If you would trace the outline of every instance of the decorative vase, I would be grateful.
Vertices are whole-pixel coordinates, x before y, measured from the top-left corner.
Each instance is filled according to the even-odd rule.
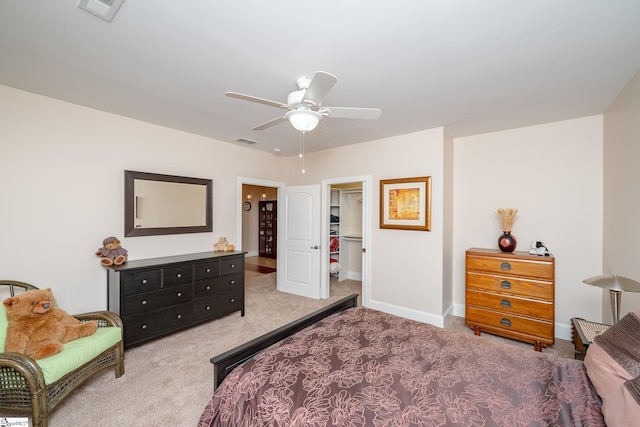
[[[512,235],[510,231],[504,231],[502,235],[498,238],[498,244],[501,251],[506,252],[513,252],[516,248],[517,242],[516,237]]]

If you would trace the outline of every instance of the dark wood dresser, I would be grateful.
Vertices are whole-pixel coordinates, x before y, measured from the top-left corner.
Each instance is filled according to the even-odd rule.
[[[244,316],[244,252],[212,252],[200,253],[131,261],[119,266],[108,267],[108,309],[117,313],[122,319],[124,327],[124,346],[131,347],[200,323],[238,311]]]
[[[478,336],[483,331],[493,334],[534,344],[535,350],[540,351],[543,346],[553,345],[555,340],[555,258],[551,256],[538,256],[519,251],[511,253],[504,253],[497,249],[488,249],[472,248],[466,251],[466,285],[465,320]]]

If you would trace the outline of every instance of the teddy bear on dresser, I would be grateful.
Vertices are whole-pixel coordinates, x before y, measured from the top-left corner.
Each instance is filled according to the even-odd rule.
[[[111,236],[106,238],[103,242],[103,246],[97,250],[95,254],[101,257],[101,264],[107,267],[113,265],[120,265],[127,261],[128,257],[128,251],[120,246],[120,241],[115,237]]]
[[[62,351],[63,344],[76,339],[92,335],[96,331],[98,326],[96,321],[82,322],[55,306],[55,301],[51,289],[38,289],[25,292],[16,296],[7,298],[3,302],[6,312],[8,323],[4,352],[12,352],[25,354],[34,359],[41,359],[52,356]]]

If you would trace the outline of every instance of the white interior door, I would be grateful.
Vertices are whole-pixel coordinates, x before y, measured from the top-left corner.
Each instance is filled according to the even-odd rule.
[[[321,227],[320,218],[320,197],[321,189],[320,185],[282,187],[278,193],[278,247],[277,290],[312,298],[320,299],[320,232]]]

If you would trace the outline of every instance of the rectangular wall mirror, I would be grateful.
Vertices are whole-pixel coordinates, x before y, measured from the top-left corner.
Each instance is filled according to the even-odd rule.
[[[208,232],[212,232],[212,180],[132,171],[125,171],[125,237],[173,234]]]

